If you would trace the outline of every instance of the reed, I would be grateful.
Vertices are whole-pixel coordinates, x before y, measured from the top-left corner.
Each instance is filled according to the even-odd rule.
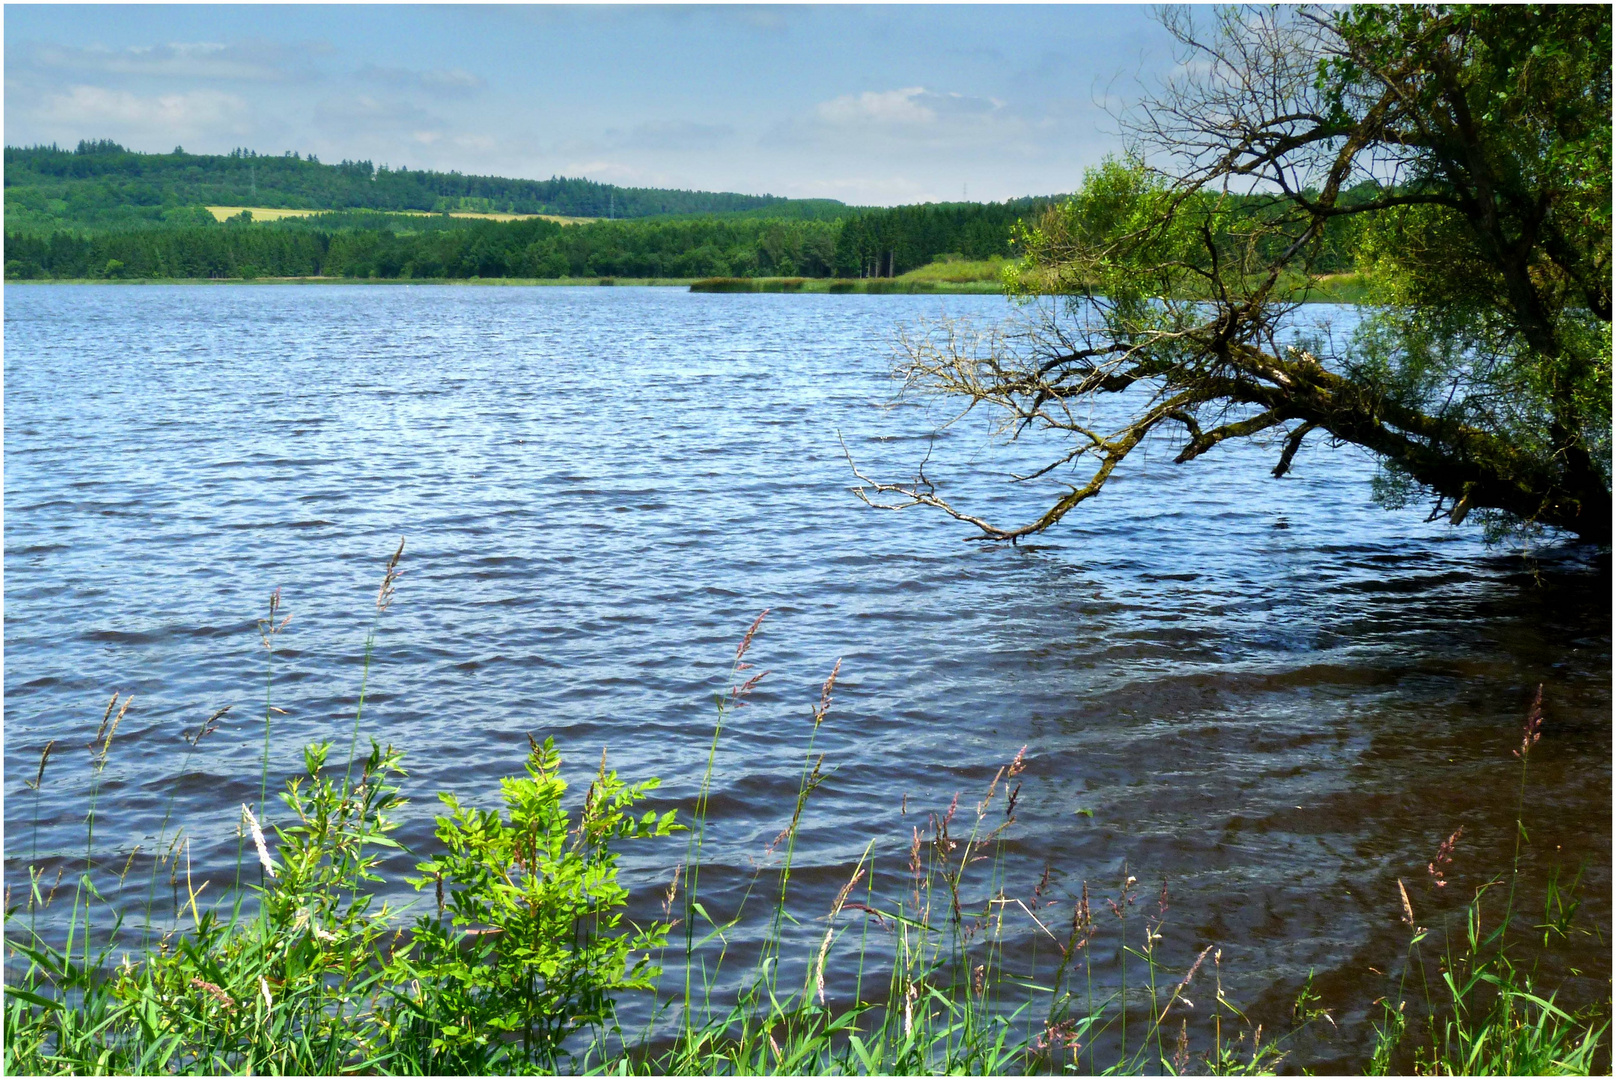
[[[29,888],[27,905],[30,915],[30,929],[36,926],[35,917],[41,901],[39,890],[40,869],[38,865],[38,828],[40,791],[46,768],[57,741],[53,739],[48,741],[42,750],[35,780],[23,782],[33,792],[29,865]]]
[[[375,602],[375,609],[371,626],[367,634],[363,656],[361,680],[344,780],[344,794],[351,779],[352,768],[357,750],[362,716],[376,637],[382,615],[388,610],[396,593],[396,586],[400,571],[399,566],[405,546],[405,538],[401,537],[399,545],[387,563]]]
[[[1129,948],[1125,918],[1118,918],[1124,962],[1143,965],[1149,1003],[1142,1010],[1119,991],[1096,1001],[1087,951],[1100,932],[1091,915],[1086,882],[1073,907],[1072,930],[1063,940],[1039,915],[1050,880],[1047,872],[1029,897],[1012,897],[1007,888],[1003,842],[1015,819],[1026,748],[998,771],[971,812],[957,795],[945,811],[929,814],[897,857],[908,872],[897,896],[877,896],[878,841],[871,841],[824,914],[825,929],[809,947],[800,981],[786,974],[786,927],[810,925],[791,889],[795,843],[810,801],[827,772],[815,741],[828,716],[838,665],[826,681],[811,715],[797,790],[783,829],[768,848],[779,858],[767,914],[746,924],[766,926],[758,957],[737,992],[715,1005],[727,955],[727,931],[742,925],[764,868],[758,868],[734,911],[719,917],[696,899],[697,887],[687,887],[683,990],[674,1000],[658,1002],[638,1040],[588,1048],[583,1061],[602,1071],[658,1074],[777,1073],[1039,1072],[1074,1068],[1079,1049],[1125,1025],[1130,1006],[1146,1016],[1145,1036],[1133,1050],[1126,1043],[1112,1068],[1136,1072],[1170,1068],[1159,1033],[1170,1019],[1180,1020],[1176,1058],[1189,1062],[1183,994],[1211,947],[1169,984],[1157,978],[1163,965],[1155,947],[1166,912],[1165,897],[1144,949]],[[1047,937],[1062,956],[1053,980],[1043,981],[1011,952],[1011,916],[1023,916],[1039,941]],[[676,869],[673,881],[698,882],[711,764],[697,795],[685,863]],[[1227,1044],[1205,1054],[1228,1069],[1269,1064],[1278,1052],[1253,1038],[1254,1053],[1243,1059]],[[835,987],[828,973],[838,946],[851,941],[852,989]],[[724,717],[738,706],[742,684],[720,699],[709,764],[725,729]],[[1136,881],[1128,874],[1111,909],[1125,917]],[[759,624],[754,622],[736,656],[738,672]],[[1088,979],[1082,992],[1073,982],[1081,956]],[[658,1027],[657,1018],[674,1014],[672,1027]],[[857,920],[857,935],[849,939],[848,917]]]
[[[178,794],[177,785],[172,785],[153,850],[153,862],[145,906],[144,925],[140,949],[144,951],[149,946],[155,901],[157,876],[163,864],[163,851]],[[177,779],[182,779],[189,774],[190,763],[198,745],[203,738],[213,733],[233,709],[233,705],[227,705],[212,713],[195,730],[181,733],[186,746],[181,756]],[[171,866],[180,840],[177,834],[168,845],[168,853]]]
[[[1525,929],[1519,903],[1522,888],[1521,855],[1528,836],[1525,824],[1529,759],[1544,730],[1543,687],[1538,687],[1523,723],[1521,745],[1511,753],[1520,761],[1513,856],[1508,876],[1481,884],[1460,913],[1461,929],[1447,925],[1434,988],[1423,946],[1433,931],[1421,925],[1404,882],[1398,881],[1401,920],[1410,938],[1395,993],[1383,1000],[1383,1015],[1377,1024],[1370,1073],[1409,1071],[1439,1075],[1584,1075],[1610,1069],[1611,1000],[1573,1011],[1556,1004],[1557,992],[1543,992],[1532,966],[1520,963],[1520,946],[1540,931],[1544,946],[1577,932],[1593,933],[1574,926],[1576,877],[1569,890],[1561,887],[1557,870],[1546,884],[1543,921]],[[1446,872],[1464,830],[1460,825],[1441,844],[1426,869],[1436,889],[1447,888]],[[1502,885],[1507,886],[1501,907],[1489,912],[1493,893]]]
[[[281,710],[274,706],[272,696],[274,671],[273,664],[276,642],[290,620],[292,615],[280,616],[281,604],[281,593],[279,587],[272,592],[269,602],[267,618],[259,621],[258,627],[262,644],[266,651],[264,738],[261,772],[260,816],[264,813],[270,767],[272,714]]]

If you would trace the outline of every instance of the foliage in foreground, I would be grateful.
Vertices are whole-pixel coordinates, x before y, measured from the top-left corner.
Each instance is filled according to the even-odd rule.
[[[1405,886],[1399,879],[1403,923],[1411,936],[1395,999],[1382,999],[1384,1015],[1377,1027],[1370,1072],[1385,1074],[1400,1064],[1417,1073],[1437,1075],[1581,1075],[1610,1070],[1610,1007],[1573,1014],[1556,1003],[1556,992],[1544,993],[1532,968],[1522,966],[1512,953],[1510,932],[1521,911],[1518,894],[1529,756],[1542,735],[1544,721],[1541,685],[1524,724],[1521,746],[1514,752],[1520,761],[1514,860],[1509,876],[1482,884],[1462,913],[1462,934],[1448,933],[1443,956],[1436,962],[1437,989],[1421,946],[1432,931],[1420,925]],[[1577,880],[1563,886],[1556,872],[1546,886],[1542,921],[1533,926],[1545,945],[1596,932],[1575,925]],[[1426,870],[1442,888],[1444,870],[1464,829],[1449,835]],[[1407,1007],[1411,998],[1424,1007],[1419,1022],[1411,1023]],[[1502,905],[1490,908],[1489,899],[1507,885]],[[1495,921],[1487,926],[1489,909]]]
[[[664,837],[676,829],[674,811],[633,816],[630,811],[658,785],[654,780],[628,786],[606,767],[604,756],[574,825],[562,803],[567,785],[560,775],[561,759],[551,739],[532,746],[525,777],[507,778],[500,784],[507,813],[464,806],[452,793],[440,796],[450,812],[437,820],[443,853],[420,864],[417,888],[448,886],[448,927],[443,912],[418,918],[412,939],[417,951],[409,969],[419,987],[407,1020],[416,1038],[424,1038],[426,1071],[479,1073],[493,1070],[520,1043],[519,1060],[552,1067],[563,1059],[568,1038],[585,1029],[599,1030],[610,1020],[617,994],[627,990],[652,990],[661,971],[650,955],[665,946],[670,923],[623,927],[627,891],[617,880],[618,843]]]
[[[191,873],[187,844],[163,834],[176,901],[165,922],[154,917],[157,860],[141,927],[91,917],[128,875],[135,852],[114,881],[93,845],[100,783],[122,712],[115,695],[91,744],[86,850],[64,942],[39,931],[37,919],[56,897],[35,857],[24,902],[6,907],[5,1073],[495,1073],[571,1071],[698,1074],[785,1073],[1269,1072],[1281,1065],[1291,1034],[1266,1040],[1223,994],[1220,948],[1207,943],[1185,971],[1169,971],[1160,950],[1167,919],[1166,886],[1153,906],[1127,870],[1108,896],[1055,899],[1047,876],[1025,897],[1008,892],[1002,843],[1014,825],[1024,754],[1000,768],[979,803],[955,803],[912,832],[902,873],[878,894],[873,840],[799,957],[785,956],[792,928],[814,923],[791,887],[794,851],[810,798],[828,774],[813,745],[827,716],[837,672],[822,687],[789,820],[734,911],[718,916],[702,888],[713,768],[727,717],[762,676],[740,679],[760,615],[738,649],[685,840],[657,920],[633,923],[616,862],[625,844],[656,843],[681,830],[674,812],[642,809],[657,782],[625,783],[602,762],[575,813],[569,809],[554,742],[532,742],[524,775],[502,780],[499,808],[477,809],[446,793],[434,851],[410,881],[433,902],[411,925],[374,897],[396,828],[402,760],[390,747],[357,754],[359,721],[340,777],[326,743],[306,748],[302,772],[286,784],[278,823],[243,805],[235,889],[210,903]],[[1608,1062],[1608,1009],[1575,1013],[1558,1006],[1512,958],[1506,934],[1515,916],[1515,873],[1504,913],[1483,933],[1484,886],[1466,910],[1466,934],[1441,969],[1448,1000],[1430,992],[1418,948],[1427,934],[1402,896],[1412,944],[1400,987],[1420,977],[1427,1013],[1411,1020],[1402,992],[1376,1031],[1375,1071],[1586,1073]],[[1191,1037],[1189,992],[1196,977],[1211,983],[1215,1032],[1209,1045]],[[1570,891],[1551,884],[1543,929],[1566,936],[1576,910]],[[737,927],[768,925],[739,977],[725,969]],[[284,622],[277,593],[262,627],[270,658]],[[1308,987],[1295,1006],[1302,1027],[1326,1015]],[[826,975],[833,955],[852,963],[852,992]],[[378,595],[377,618],[390,604],[401,544]],[[1521,749],[1523,799],[1526,758],[1542,724],[1535,708]],[[684,939],[668,972],[668,937],[677,927]],[[218,713],[186,738],[192,750],[211,730]],[[31,788],[43,782],[49,747]]]

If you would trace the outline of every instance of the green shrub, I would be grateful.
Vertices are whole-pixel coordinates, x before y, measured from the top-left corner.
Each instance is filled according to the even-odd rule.
[[[305,775],[291,780],[280,798],[293,815],[291,824],[273,827],[278,858],[271,856],[249,808],[242,808],[267,884],[251,888],[261,899],[256,920],[221,920],[213,910],[199,914],[194,932],[143,965],[131,967],[117,992],[143,1027],[172,1033],[177,1060],[191,1071],[322,1072],[369,1067],[380,1042],[370,1007],[374,992],[388,978],[381,945],[395,931],[385,906],[373,911],[369,885],[383,880],[375,871],[383,849],[397,849],[390,812],[403,804],[394,780],[402,771],[398,753],[373,744],[355,785],[325,771],[330,743],[310,745],[305,751]]]
[[[355,785],[324,772],[328,743],[305,750],[306,774],[291,781],[282,797],[293,823],[273,829],[279,857],[275,858],[250,808],[242,807],[243,841],[250,835],[265,882],[245,889],[260,900],[256,915],[243,915],[243,896],[223,906],[200,904],[203,887],[193,887],[188,864],[183,872],[187,897],[176,912],[177,924],[189,913],[190,929],[175,927],[136,963],[127,956],[116,968],[107,962],[121,929],[116,920],[98,957],[89,957],[91,884],[84,879],[82,926],[85,954],[76,959],[71,945],[57,950],[30,931],[22,942],[8,910],[7,944],[31,962],[22,979],[7,983],[5,1072],[255,1072],[322,1074],[378,1067],[385,1050],[372,1005],[389,974],[383,944],[395,931],[385,905],[374,912],[367,886],[382,879],[374,872],[381,848],[394,848],[392,811],[403,803],[392,779],[401,772],[397,753],[373,745]]]
[[[441,856],[421,863],[417,889],[434,888],[455,932],[431,915],[418,920],[414,933],[415,954],[405,975],[420,982],[420,998],[409,1003],[410,1020],[428,1035],[430,1071],[482,1071],[500,1065],[519,1038],[521,1064],[554,1069],[570,1036],[586,1028],[601,1029],[611,1018],[616,997],[624,990],[650,990],[661,973],[649,954],[665,945],[670,925],[622,926],[628,892],[617,880],[617,843],[663,837],[676,830],[675,813],[633,815],[629,812],[659,784],[655,779],[629,786],[606,768],[604,756],[575,824],[561,803],[567,787],[559,772],[562,759],[549,738],[533,745],[524,776],[500,781],[505,813],[465,806],[452,793],[440,796],[450,813],[437,819],[437,837],[447,848]]]

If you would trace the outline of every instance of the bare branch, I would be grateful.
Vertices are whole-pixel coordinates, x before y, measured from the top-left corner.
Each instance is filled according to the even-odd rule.
[[[1314,430],[1316,425],[1310,422],[1305,422],[1294,429],[1288,436],[1279,461],[1272,473],[1275,480],[1287,475],[1295,456],[1307,434]]]

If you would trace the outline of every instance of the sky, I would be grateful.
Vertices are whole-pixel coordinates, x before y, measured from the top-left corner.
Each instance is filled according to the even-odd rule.
[[[1085,169],[1121,147],[1114,113],[1172,72],[1174,49],[1145,6],[1097,5],[688,6],[420,5],[8,5],[4,7],[5,144],[13,146],[107,138],[141,151],[315,153],[319,158],[538,179],[559,175],[627,185],[834,198],[862,206],[1071,192]]]

